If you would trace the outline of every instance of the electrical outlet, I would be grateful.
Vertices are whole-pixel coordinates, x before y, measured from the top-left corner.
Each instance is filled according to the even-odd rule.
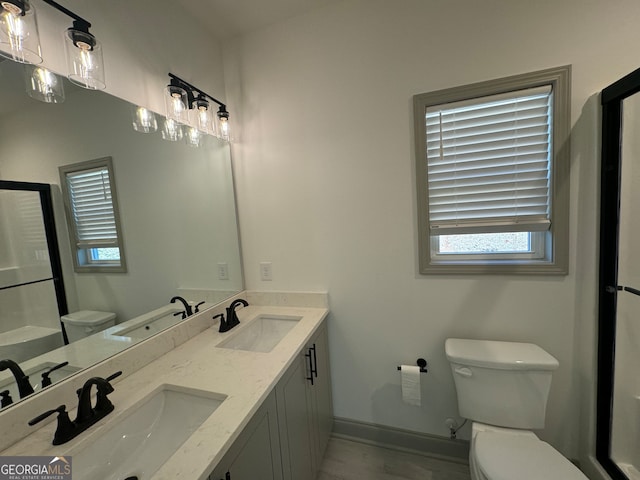
[[[262,281],[270,281],[273,279],[272,274],[272,263],[270,262],[261,262],[260,265],[260,277]]]
[[[228,265],[226,262],[221,262],[223,263],[218,263],[218,276],[219,280],[228,280],[229,278]]]

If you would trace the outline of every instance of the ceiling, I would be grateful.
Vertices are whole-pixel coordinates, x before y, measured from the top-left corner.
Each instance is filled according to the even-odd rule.
[[[190,14],[201,21],[208,30],[217,38],[221,40],[248,33],[289,18],[338,2],[343,0],[176,0]]]

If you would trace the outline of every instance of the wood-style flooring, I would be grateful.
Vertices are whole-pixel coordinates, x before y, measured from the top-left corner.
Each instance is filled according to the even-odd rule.
[[[470,480],[468,465],[447,461],[415,454],[333,437],[329,442],[317,480]]]

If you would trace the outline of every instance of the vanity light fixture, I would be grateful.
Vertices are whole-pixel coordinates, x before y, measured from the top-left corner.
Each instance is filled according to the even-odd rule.
[[[170,82],[165,91],[165,102],[167,109],[167,117],[182,123],[187,123],[191,115],[190,124],[201,132],[211,134],[230,141],[229,122],[229,114],[226,105],[205,92],[169,72]],[[219,108],[215,118],[212,112],[212,103],[218,104]]]
[[[57,75],[43,67],[32,65],[25,65],[26,83],[26,91],[30,97],[45,103],[61,103],[65,101],[65,96],[63,82]]]
[[[2,0],[0,3],[1,8],[0,13],[0,55],[4,57],[20,63],[40,64],[43,61],[41,51],[38,28],[35,10],[31,5],[29,0]]]
[[[56,2],[52,0],[41,0],[73,19],[72,26],[65,31],[65,48],[67,60],[68,76],[70,81],[84,88],[96,90],[105,88],[104,67],[101,44],[89,30],[91,24],[86,20]]]
[[[68,77],[70,81],[84,88],[91,89],[104,89],[106,86],[104,78],[104,66],[101,45],[93,34],[89,33],[90,23],[53,0],[41,0],[45,3],[73,19],[72,26],[65,31],[65,48],[68,70]],[[42,56],[35,10],[30,0],[0,0],[0,55],[21,63],[38,64],[42,62]]]

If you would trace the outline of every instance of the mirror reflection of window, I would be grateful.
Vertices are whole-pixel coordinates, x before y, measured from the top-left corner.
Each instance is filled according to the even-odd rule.
[[[74,258],[74,267],[77,272],[126,272],[126,266],[116,196],[112,159],[108,157],[59,167],[63,192],[68,219],[69,231],[75,253]]]

